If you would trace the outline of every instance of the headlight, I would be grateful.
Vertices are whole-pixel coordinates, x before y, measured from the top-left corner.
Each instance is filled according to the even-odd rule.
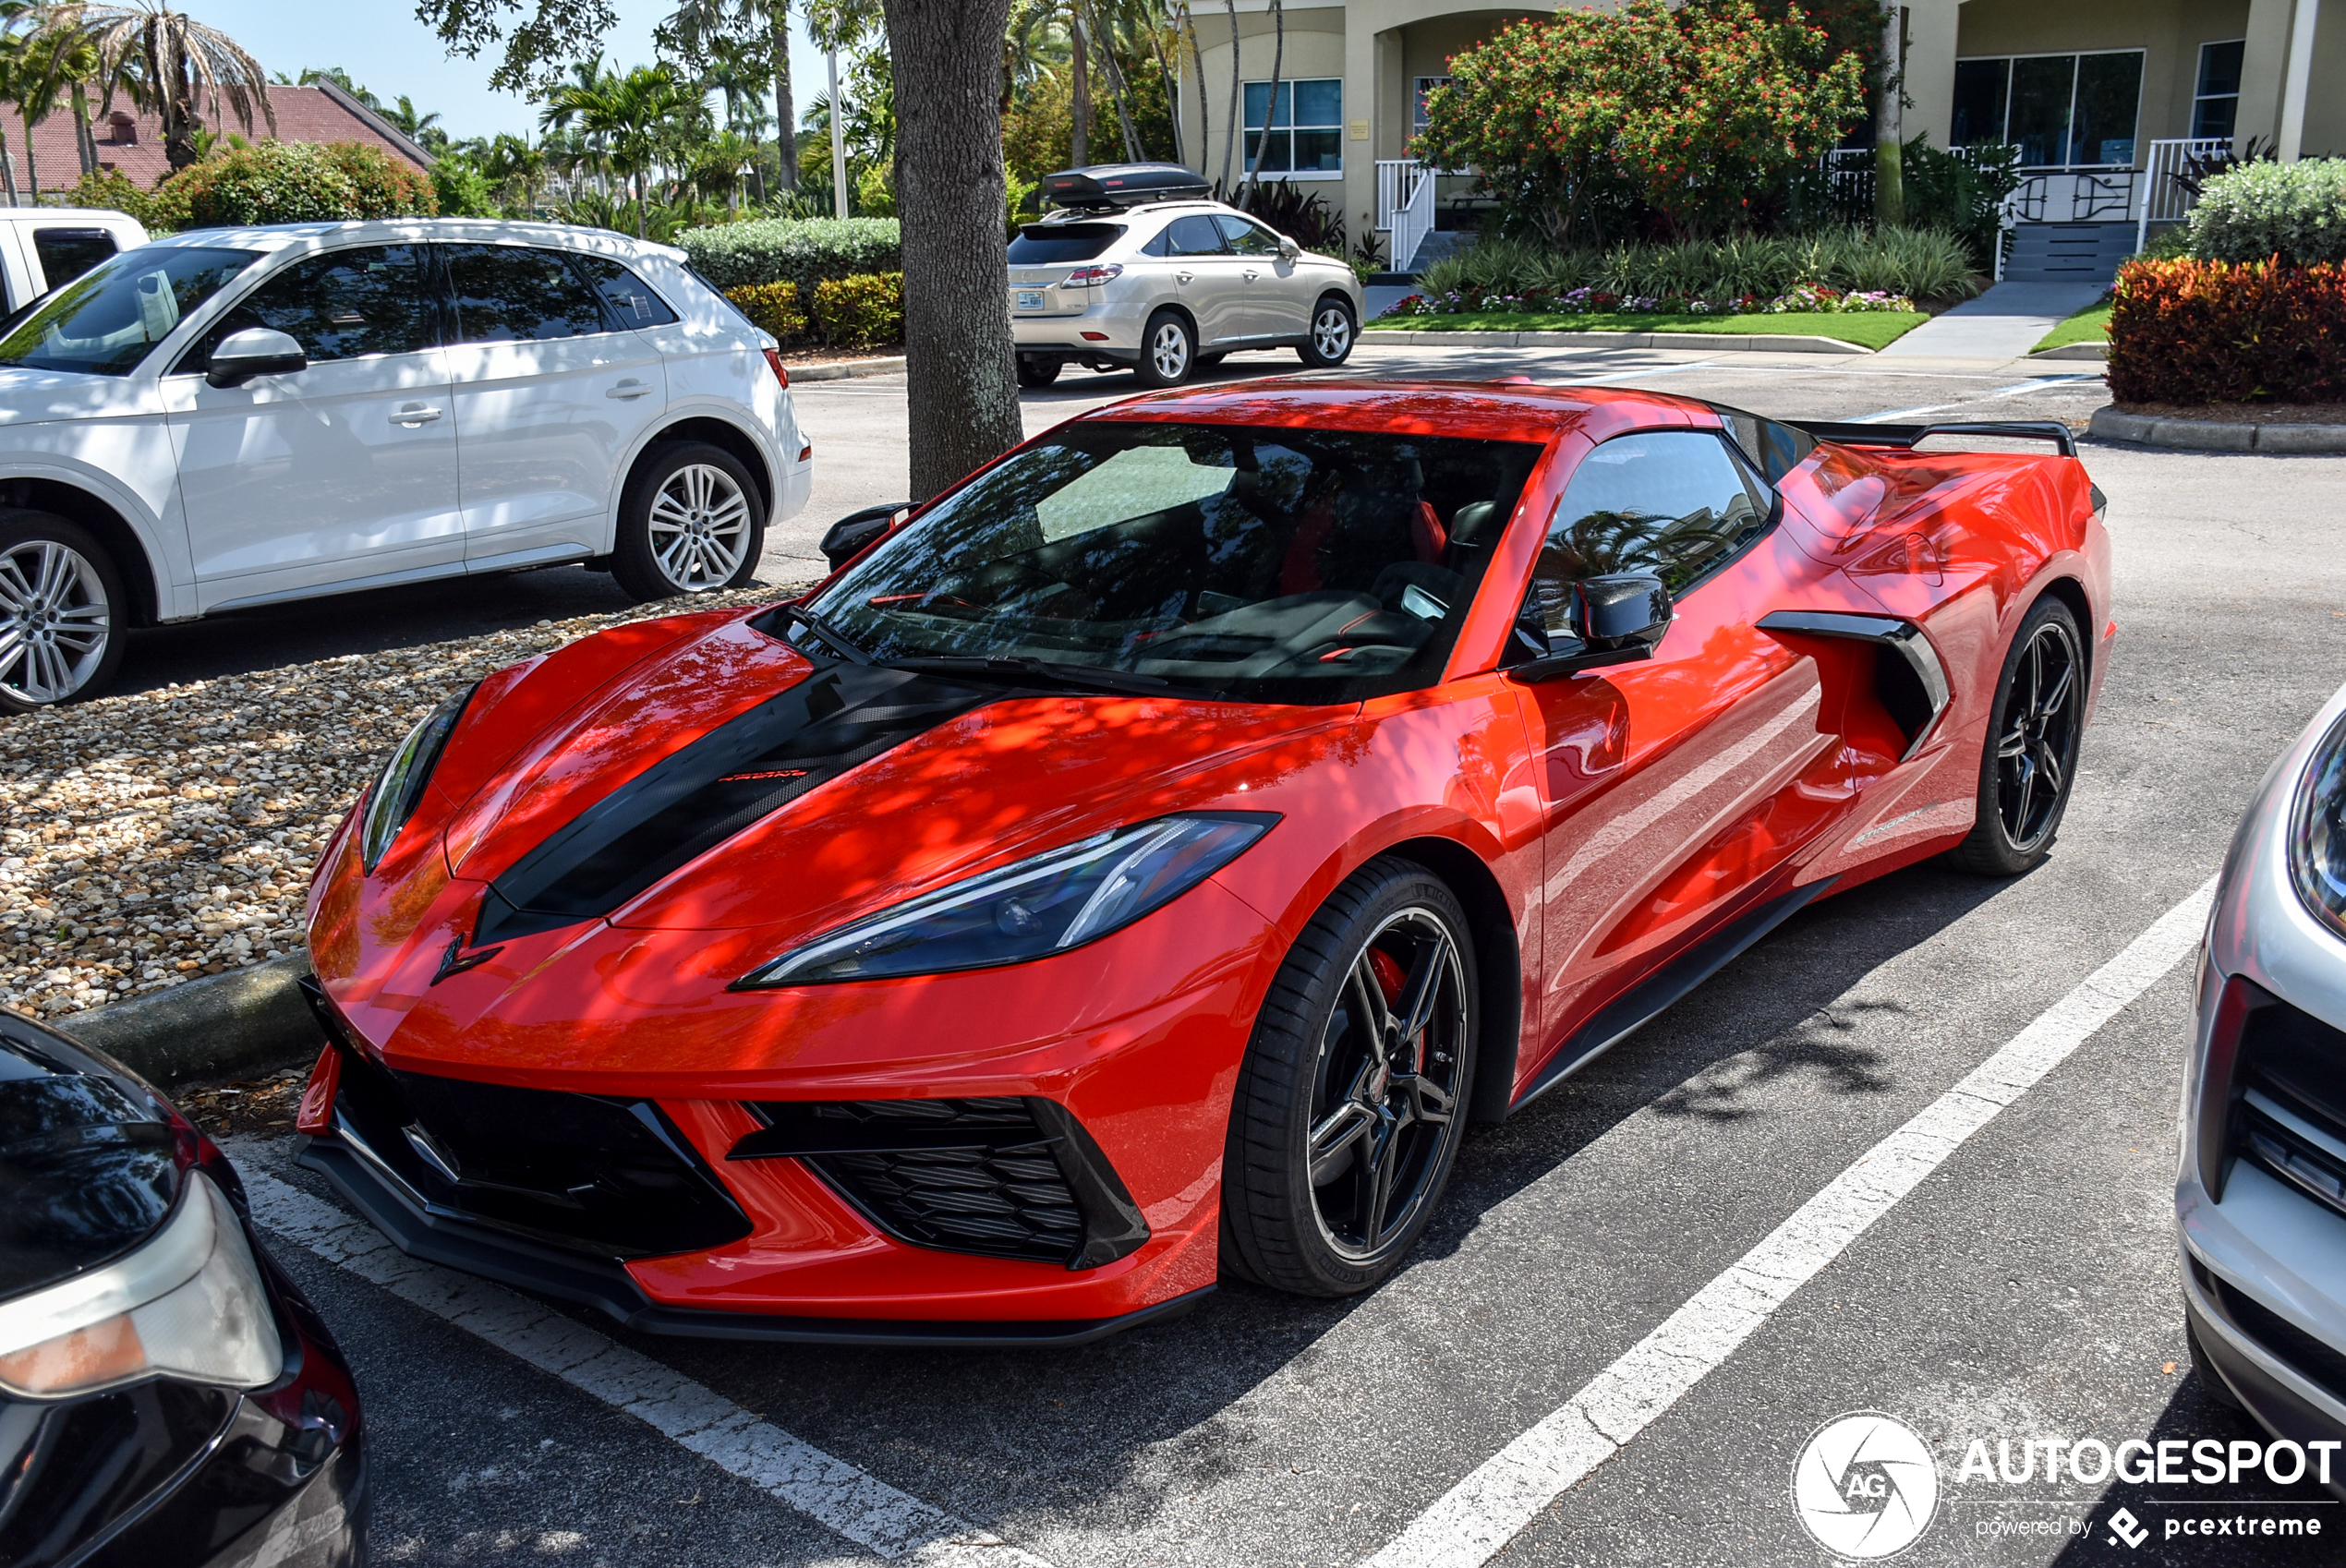
[[[2339,720],[2316,747],[2302,783],[2291,827],[2289,849],[2292,873],[2300,895],[2311,911],[2340,935],[2346,938],[2346,718]]]
[[[400,829],[412,815],[450,735],[477,687],[443,701],[414,727],[393,754],[370,792],[359,831],[363,869],[371,874]]]
[[[741,979],[735,988],[759,988],[935,973],[1021,963],[1080,947],[1130,923],[1176,898],[1234,859],[1277,821],[1275,814],[1219,813],[1176,815],[1112,830],[966,880],[826,934]]]
[[[0,1306],[0,1390],[27,1398],[58,1398],[160,1374],[239,1388],[256,1388],[275,1381],[283,1369],[283,1346],[255,1260],[228,1200],[208,1176],[191,1172],[171,1216],[153,1236],[116,1261]]]

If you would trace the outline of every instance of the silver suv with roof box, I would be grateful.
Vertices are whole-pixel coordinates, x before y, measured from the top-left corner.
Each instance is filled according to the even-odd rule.
[[[1009,290],[1020,383],[1031,387],[1048,385],[1068,362],[1101,369],[1131,368],[1146,386],[1174,386],[1231,351],[1294,347],[1308,367],[1343,364],[1357,340],[1365,303],[1358,279],[1345,260],[1303,251],[1291,240],[1233,207],[1203,198],[1204,180],[1176,165],[1119,165],[1068,171],[1046,180],[1046,192],[1061,209],[1023,228],[1009,247]]]

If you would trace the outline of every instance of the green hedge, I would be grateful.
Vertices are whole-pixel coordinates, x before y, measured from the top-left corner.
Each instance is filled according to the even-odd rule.
[[[811,328],[796,283],[774,283],[741,286],[725,291],[725,297],[742,310],[753,324],[785,344],[806,335]]]
[[[2190,254],[2206,260],[2248,262],[2278,258],[2285,264],[2306,266],[2325,262],[2346,262],[2346,159],[2329,158],[2292,163],[2256,162],[2237,166],[2207,179],[2188,223]]]
[[[1720,301],[1773,297],[1801,283],[1823,283],[1842,291],[1887,293],[1915,298],[1960,298],[1977,292],[1964,244],[1957,236],[1937,229],[1848,229],[1791,238],[1736,235],[1714,241],[1618,245],[1607,250],[1556,251],[1518,240],[1489,238],[1425,268],[1417,280],[1421,290],[1431,295],[1480,292],[1566,294],[1584,288],[1627,297],[1683,298]]]
[[[883,274],[853,276],[821,283],[813,291],[812,314],[824,341],[842,347],[901,342],[904,329],[903,275],[900,271]]]
[[[901,271],[900,226],[895,219],[768,219],[689,229],[675,237],[697,271],[721,290],[781,282],[793,283],[805,292],[828,280]]]

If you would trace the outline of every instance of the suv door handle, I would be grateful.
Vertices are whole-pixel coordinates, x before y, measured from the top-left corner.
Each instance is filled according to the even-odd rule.
[[[626,400],[647,395],[653,390],[649,384],[631,377],[608,389],[605,395],[609,398]]]
[[[1259,270],[1249,268],[1244,271],[1243,274],[1244,280],[1250,283],[1257,280],[1260,275]]]
[[[1183,269],[1177,271],[1176,275],[1177,282],[1184,283],[1192,281],[1194,274],[1191,270]]]
[[[429,406],[419,404],[409,404],[401,406],[393,416],[393,421],[412,428],[422,424],[441,418],[444,410]]]

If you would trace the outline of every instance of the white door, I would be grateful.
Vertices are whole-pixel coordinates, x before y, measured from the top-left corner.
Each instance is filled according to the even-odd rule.
[[[263,597],[461,569],[464,552],[455,424],[443,351],[435,345],[438,312],[422,247],[400,245],[338,250],[309,258],[272,274],[215,323],[164,379],[170,418],[182,431],[179,479],[200,598],[206,608]],[[311,360],[308,369],[217,389],[201,375],[212,349],[223,337],[256,326],[293,335]]]
[[[1260,223],[1234,214],[1217,214],[1215,220],[1236,261],[1240,282],[1238,313],[1240,335],[1254,338],[1300,338],[1306,332],[1311,299],[1299,297],[1301,288],[1296,261],[1282,259],[1280,237]]]
[[[454,327],[448,356],[458,425],[468,566],[483,570],[600,553],[610,549],[619,468],[644,430],[660,417],[667,402],[665,373],[656,346],[620,320],[566,252],[520,246],[448,245],[441,247],[453,303]]]

